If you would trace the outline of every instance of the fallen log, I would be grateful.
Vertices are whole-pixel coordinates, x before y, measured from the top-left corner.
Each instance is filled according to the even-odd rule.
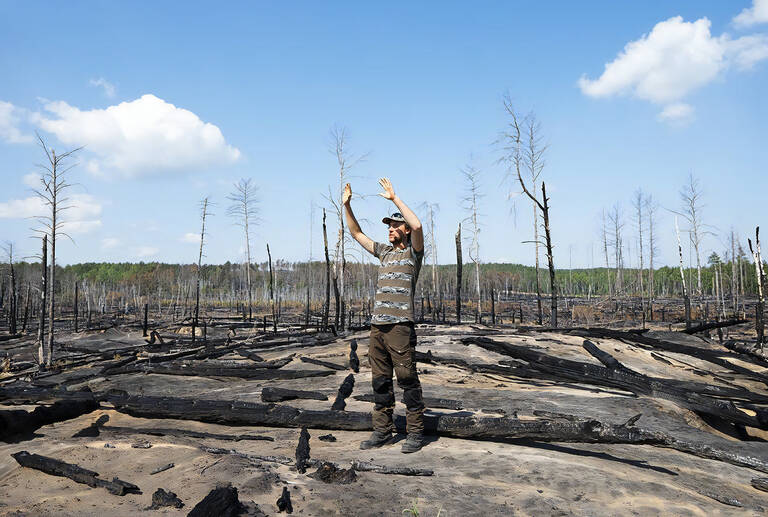
[[[166,491],[159,487],[152,495],[152,505],[147,509],[156,510],[165,507],[183,508],[184,504],[174,492]]]
[[[162,466],[155,469],[150,472],[150,475],[155,475],[159,473],[163,472],[172,468],[175,467],[175,463],[169,463],[167,464]]]
[[[315,391],[310,391],[296,390],[273,387],[266,387],[262,389],[261,398],[263,402],[279,402],[297,399],[328,400],[328,396],[322,393]]]
[[[125,367],[118,372],[112,371],[111,375],[130,373],[148,373],[170,375],[211,377],[233,377],[262,380],[275,380],[292,379],[333,375],[334,371],[320,370],[281,370],[276,366],[272,368],[260,368],[254,364],[246,367],[218,367],[195,365],[186,365],[144,364],[146,365],[133,365]]]
[[[717,399],[695,392],[693,383],[684,384],[690,389],[685,390],[680,388],[680,383],[673,385],[660,378],[651,378],[629,370],[611,369],[587,363],[559,358],[522,346],[494,340],[484,337],[473,337],[460,340],[465,344],[473,344],[498,353],[526,361],[533,367],[575,381],[617,388],[639,394],[669,400],[684,408],[716,416],[725,420],[763,429],[768,429],[768,411],[749,405],[744,407],[755,412],[755,416],[750,415],[741,410],[730,400]]]
[[[254,352],[249,351],[244,349],[238,349],[237,351],[238,355],[252,360],[256,362],[264,362],[264,359],[260,356]]]
[[[737,325],[747,323],[749,322],[749,320],[743,319],[732,319],[724,321],[704,323],[681,331],[685,333],[690,335],[705,331]]]
[[[432,397],[423,397],[423,402],[427,408],[433,408],[457,410],[465,409],[462,402],[455,400]],[[351,397],[356,400],[373,403],[375,402],[374,398],[374,394],[370,393],[369,394],[357,395]]]
[[[357,460],[352,460],[351,465],[352,469],[357,471],[376,472],[374,473],[412,476],[431,476],[435,473],[430,469],[419,469],[407,467],[389,467]]]
[[[11,454],[21,466],[34,469],[55,476],[66,477],[78,483],[85,484],[94,488],[101,487],[106,489],[111,493],[115,495],[122,496],[128,493],[138,494],[142,493],[138,486],[115,478],[111,482],[100,478],[98,473],[82,468],[77,465],[68,463],[48,457],[23,451]]]
[[[17,409],[9,410],[0,410],[0,440],[7,441],[15,436],[32,433],[41,427],[57,422],[72,419],[95,410],[98,406],[97,402],[92,398],[84,400],[65,400],[56,402],[50,406],[40,406],[31,411]]]
[[[357,476],[354,469],[347,469],[341,468],[337,465],[331,462],[323,462],[314,473],[308,474],[308,477],[330,484],[351,484],[357,480]]]
[[[305,363],[312,364],[329,368],[335,370],[340,371],[347,370],[347,367],[330,362],[302,356],[298,359]]]
[[[141,434],[153,436],[170,436],[220,440],[225,441],[245,441],[249,440],[256,441],[274,441],[273,437],[262,435],[241,434],[237,435],[230,435],[172,428],[140,428],[109,426],[103,426],[99,428],[102,431],[121,434]]]
[[[679,440],[669,435],[628,425],[607,424],[596,420],[573,417],[574,420],[541,418],[537,419],[522,419],[507,417],[487,417],[440,415],[424,415],[425,431],[443,436],[479,440],[504,441],[523,439],[550,442],[637,444],[670,448],[699,457],[721,461],[768,473],[768,460],[741,452],[735,452],[719,446]],[[305,410],[284,405],[247,403],[236,401],[198,400],[164,397],[126,395],[113,391],[108,398],[118,411],[138,417],[182,419],[233,425],[263,426],[297,428],[304,427],[318,429],[368,431],[372,430],[371,414],[367,412]],[[405,432],[405,418],[398,415],[394,421],[398,431]],[[200,448],[209,452],[212,448]],[[293,461],[287,458],[289,465]]]
[[[221,455],[231,455],[254,461],[276,463],[284,465],[294,465],[294,460],[288,457],[283,456],[261,455],[253,455],[240,452],[233,449],[229,449],[210,447],[200,447],[199,449],[210,454]]]
[[[768,492],[768,478],[763,477],[761,478],[753,478],[751,481],[752,486],[757,489],[766,492]]]

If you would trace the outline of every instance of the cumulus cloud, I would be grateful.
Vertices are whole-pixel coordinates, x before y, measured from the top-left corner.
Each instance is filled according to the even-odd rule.
[[[142,246],[137,249],[136,254],[140,258],[152,256],[156,255],[159,251],[158,248],[146,246]]]
[[[102,226],[100,218],[102,211],[102,205],[92,196],[88,194],[73,194],[66,196],[68,199],[62,206],[70,207],[61,212],[61,231],[70,234],[84,234]],[[12,200],[5,202],[0,202],[0,219],[17,219],[43,217],[49,215],[50,209],[45,202],[35,195],[22,199]]]
[[[752,7],[743,9],[733,20],[734,25],[738,27],[747,27],[762,23],[768,23],[768,0],[754,0]]]
[[[694,111],[693,107],[684,103],[672,103],[674,104],[667,105],[658,116],[658,120],[678,125],[686,125],[693,119]]]
[[[24,114],[24,110],[15,106],[11,103],[0,100],[0,140],[10,143],[28,143],[33,141],[32,135],[24,134],[18,127]]]
[[[195,113],[175,106],[151,94],[147,94],[133,101],[116,104],[105,109],[81,110],[62,101],[48,102],[43,106],[47,114],[35,114],[34,121],[44,130],[54,134],[63,143],[74,146],[85,145],[87,150],[97,156],[86,164],[88,170],[94,174],[130,177],[171,172],[200,170],[206,167],[233,163],[239,159],[241,151],[227,144],[218,126],[202,121]]]
[[[183,242],[190,243],[198,243],[200,239],[200,235],[193,233],[187,233],[179,239],[179,240]]]
[[[96,79],[90,79],[89,83],[91,86],[103,88],[105,94],[108,98],[112,98],[115,96],[116,90],[115,86],[111,83],[102,77]]]
[[[732,65],[739,69],[748,69],[758,62],[768,58],[768,38],[763,35],[752,35],[734,39],[727,34],[715,37],[710,32],[711,23],[706,17],[689,23],[677,16],[657,24],[649,34],[627,44],[614,60],[606,64],[602,75],[595,80],[582,76],[577,83],[584,94],[596,98],[624,95],[629,95],[668,107],[667,114],[659,118],[670,121],[669,113],[682,113],[680,101],[691,92],[713,81],[719,74]],[[689,114],[693,109],[688,106]]]

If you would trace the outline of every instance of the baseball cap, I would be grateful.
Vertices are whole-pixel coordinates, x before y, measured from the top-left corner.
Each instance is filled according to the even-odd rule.
[[[404,223],[406,222],[402,214],[398,212],[394,212],[391,216],[383,218],[382,221],[383,223],[388,225],[392,222],[400,222]]]

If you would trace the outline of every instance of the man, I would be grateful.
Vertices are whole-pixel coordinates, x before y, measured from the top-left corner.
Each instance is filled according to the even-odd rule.
[[[401,449],[403,453],[414,453],[423,447],[423,418],[424,406],[421,387],[416,370],[415,351],[416,342],[413,294],[424,254],[423,232],[419,219],[395,193],[389,180],[383,177],[379,182],[384,191],[378,195],[393,202],[399,211],[381,221],[388,226],[388,244],[374,242],[362,232],[350,205],[352,194],[350,184],[345,185],[342,200],[346,213],[347,224],[352,237],[366,250],[381,260],[371,324],[371,331],[368,357],[371,368],[375,404],[372,417],[374,431],[369,439],[360,444],[361,450],[379,447],[393,442],[393,414],[395,403],[392,376],[394,370],[407,410],[406,424],[407,438]]]

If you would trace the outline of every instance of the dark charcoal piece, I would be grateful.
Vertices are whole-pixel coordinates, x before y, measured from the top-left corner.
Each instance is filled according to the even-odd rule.
[[[148,508],[154,510],[164,507],[171,506],[177,508],[181,508],[185,505],[177,496],[174,492],[166,491],[159,487],[152,497],[152,505]]]
[[[343,411],[346,406],[345,399],[350,396],[353,390],[354,386],[354,374],[349,374],[345,379],[339,388],[337,396],[331,408],[333,410],[339,411]]]
[[[407,467],[391,467],[383,466],[356,460],[352,462],[352,469],[359,471],[365,471],[374,472],[382,474],[389,474],[413,476],[433,476],[433,471],[429,469],[418,469]]]
[[[310,436],[305,426],[301,430],[298,445],[295,454],[297,471],[302,474],[306,472],[306,463],[310,456],[310,447],[309,442]]]
[[[349,484],[355,482],[357,479],[357,475],[353,469],[342,469],[331,463],[324,462],[317,470],[317,471],[307,476],[329,484],[333,483],[338,484]]]
[[[106,488],[111,494],[122,496],[128,493],[141,494],[139,487],[130,483],[122,481],[116,478],[110,481],[99,478],[99,473],[82,468],[77,465],[68,463],[58,460],[40,455],[30,453],[26,451],[20,451],[12,455],[21,466],[35,469],[51,475],[69,478],[78,483],[85,484],[92,487],[101,487]]]
[[[99,428],[105,424],[109,419],[109,415],[101,415],[97,420],[89,426],[79,431],[72,436],[73,438],[80,437],[98,437],[100,433]]]
[[[305,391],[280,388],[266,387],[262,389],[261,397],[263,402],[278,402],[297,399],[328,400],[328,396],[322,393],[315,391]]]
[[[284,511],[289,514],[293,513],[293,508],[291,502],[290,493],[287,488],[288,487],[283,487],[282,493],[280,497],[276,503],[279,513]]]
[[[301,361],[306,363],[326,367],[335,370],[342,371],[348,369],[344,366],[333,363],[307,357],[300,357]]]
[[[223,485],[215,488],[190,511],[187,517],[236,517],[245,511],[245,507],[239,502],[237,489],[231,485]]]
[[[335,442],[337,441],[336,437],[331,434],[326,434],[328,435],[323,435],[318,437],[319,440],[329,442]]]
[[[359,373],[359,369],[360,363],[359,358],[357,354],[357,350],[358,346],[357,342],[354,338],[350,343],[349,364],[350,369],[356,373]]]

